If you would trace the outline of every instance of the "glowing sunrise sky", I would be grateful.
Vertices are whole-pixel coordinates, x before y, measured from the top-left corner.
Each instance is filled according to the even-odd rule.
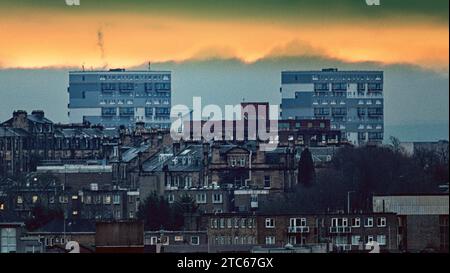
[[[26,68],[79,66],[94,67],[131,67],[150,61],[154,62],[177,61],[216,58],[223,59],[236,58],[246,62],[252,62],[269,57],[294,56],[321,56],[348,62],[373,61],[387,64],[402,63],[417,65],[422,67],[448,71],[449,53],[448,0],[434,0],[432,7],[429,1],[418,1],[382,0],[381,7],[367,6],[363,0],[326,1],[255,1],[200,1],[82,0],[79,7],[67,7],[63,0],[32,1],[26,0],[0,0],[0,68]]]

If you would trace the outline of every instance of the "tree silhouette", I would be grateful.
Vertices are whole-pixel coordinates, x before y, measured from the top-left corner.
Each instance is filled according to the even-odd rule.
[[[312,186],[314,184],[315,176],[315,170],[311,152],[310,152],[308,148],[305,148],[302,152],[300,156],[300,159],[298,165],[298,184],[303,186],[308,187]]]

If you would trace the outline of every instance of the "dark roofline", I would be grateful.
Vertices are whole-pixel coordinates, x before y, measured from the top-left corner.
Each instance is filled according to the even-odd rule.
[[[374,194],[373,197],[388,197],[393,196],[391,197],[400,196],[449,196],[449,193],[397,193],[395,194]]]
[[[366,216],[375,215],[396,215],[396,213],[390,212],[373,212],[351,213],[336,213],[338,212],[326,213],[323,212],[319,213],[298,213],[294,212],[278,213],[253,212],[252,212],[231,212],[227,213],[205,213],[201,216],[227,217],[228,216],[357,216],[361,216],[368,215]]]
[[[384,71],[380,70],[342,70],[332,71],[314,70],[285,70],[281,72],[282,74],[287,73],[375,73],[384,73]]]
[[[69,71],[69,74],[74,73],[141,73],[145,72],[150,73],[171,73],[171,71],[169,70],[116,70],[118,71],[112,70],[114,71],[108,70],[84,70],[86,71],[79,70],[75,70],[73,71]]]

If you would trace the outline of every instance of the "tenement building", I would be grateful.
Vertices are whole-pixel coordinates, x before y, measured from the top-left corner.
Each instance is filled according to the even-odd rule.
[[[339,71],[333,68],[319,71],[283,71],[281,77],[282,86],[280,90],[282,94],[281,109],[281,119],[312,119],[319,118],[331,120],[331,129],[341,130],[342,138],[355,145],[378,144],[383,141],[384,126],[383,71]]]
[[[120,127],[118,126],[133,127],[138,122],[144,122],[146,127],[159,128],[170,128],[171,89],[171,72],[167,71],[127,71],[124,69],[112,69],[107,71],[75,71],[69,72],[69,85],[68,89],[69,95],[69,118],[71,123],[79,123],[88,122],[92,124],[100,124],[106,127]]]

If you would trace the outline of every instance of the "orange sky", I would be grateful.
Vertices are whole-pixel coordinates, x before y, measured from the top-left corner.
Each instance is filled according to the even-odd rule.
[[[108,67],[125,67],[137,65],[147,62],[178,61],[215,57],[226,58],[236,57],[246,62],[252,62],[268,56],[288,56],[317,55],[339,59],[345,61],[375,61],[389,64],[394,63],[406,63],[439,70],[448,70],[449,54],[449,25],[418,22],[403,23],[385,22],[381,25],[373,22],[358,24],[345,23],[332,25],[309,22],[294,24],[274,22],[227,20],[212,20],[163,16],[146,16],[142,14],[121,13],[102,15],[89,14],[78,16],[42,12],[38,14],[30,14],[27,18],[5,15],[0,18],[0,68],[30,68],[56,66],[72,66],[103,67],[106,63]],[[104,58],[102,58],[98,37],[99,30],[103,37]]]

